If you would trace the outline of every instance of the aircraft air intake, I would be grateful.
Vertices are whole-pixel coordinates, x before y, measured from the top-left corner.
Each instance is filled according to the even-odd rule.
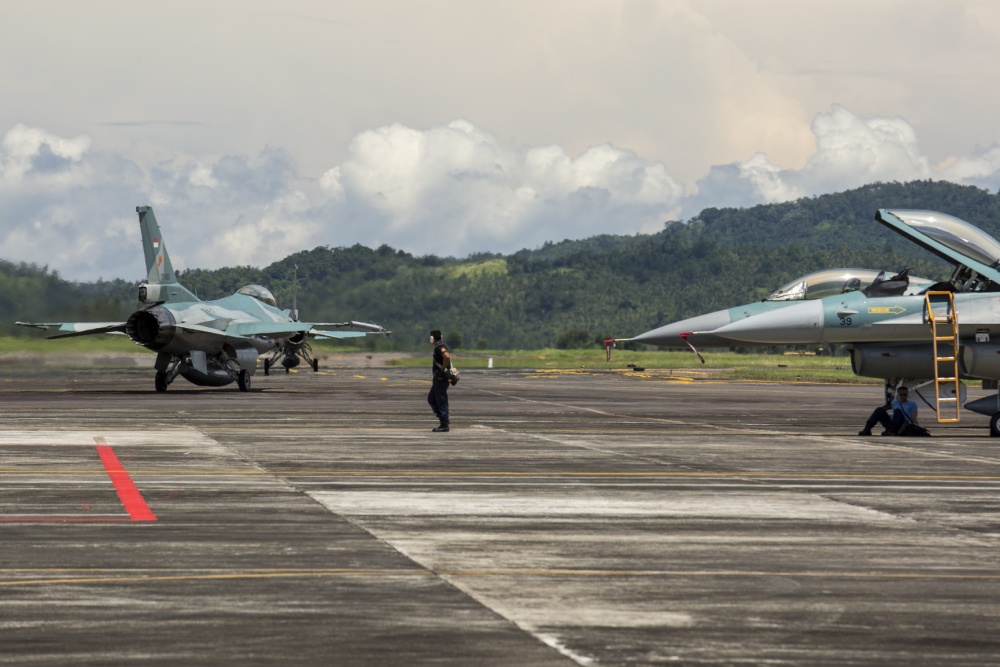
[[[138,311],[132,314],[127,321],[125,327],[126,334],[135,342],[152,350],[159,350],[168,345],[173,338],[175,330],[175,322],[171,312],[160,306]]]

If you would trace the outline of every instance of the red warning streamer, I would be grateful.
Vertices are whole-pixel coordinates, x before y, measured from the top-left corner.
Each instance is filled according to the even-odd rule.
[[[157,519],[146,503],[141,494],[129,475],[124,469],[112,447],[106,444],[103,438],[95,438],[97,444],[96,448],[103,465],[113,484],[124,507],[133,521],[156,521]]]
[[[680,333],[679,336],[686,343],[693,353],[698,357],[702,364],[705,364],[705,360],[702,356],[696,349],[688,340],[688,336],[693,334],[691,332],[687,332],[685,333]]]

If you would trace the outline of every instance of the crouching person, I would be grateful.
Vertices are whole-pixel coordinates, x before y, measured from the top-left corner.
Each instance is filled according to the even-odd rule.
[[[891,417],[885,405],[874,410],[862,429],[859,433],[860,436],[872,436],[872,429],[876,423],[881,424],[885,430],[881,435],[930,435],[918,422],[918,407],[916,403],[908,399],[908,387],[900,386],[896,391],[896,397],[889,406],[892,412]]]

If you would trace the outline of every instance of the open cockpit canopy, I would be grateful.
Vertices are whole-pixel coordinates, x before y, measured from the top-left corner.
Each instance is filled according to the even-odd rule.
[[[979,262],[993,268],[1000,266],[1000,242],[979,228],[965,221],[950,215],[932,211],[910,210],[884,211],[897,219],[907,228],[921,233],[965,257]]]
[[[956,291],[995,291],[1000,288],[1000,242],[987,233],[970,223],[950,215],[934,211],[922,210],[898,210],[880,209],[876,214],[876,220],[906,237],[955,266],[955,270],[947,287]]]

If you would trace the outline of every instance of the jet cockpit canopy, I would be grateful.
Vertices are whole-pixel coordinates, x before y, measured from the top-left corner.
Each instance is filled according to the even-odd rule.
[[[780,288],[767,297],[764,301],[814,300],[846,292],[866,289],[873,284],[883,281],[886,276],[892,276],[892,272],[853,268],[840,268],[817,271],[795,279]],[[909,277],[909,283],[905,290],[905,294],[916,294],[930,286],[934,281],[922,278]]]
[[[1000,266],[1000,242],[982,230],[968,222],[947,214],[933,211],[907,210],[891,210],[890,213],[909,227],[923,233],[932,239],[962,255],[993,268]]]
[[[988,291],[1000,291],[1000,241],[972,224],[950,215],[934,211],[922,210],[897,210],[879,209],[875,219],[952,264],[955,268],[947,284],[942,284],[940,288],[963,292]]]
[[[238,291],[239,294],[250,296],[263,302],[273,307],[277,307],[276,301],[272,293],[266,288],[260,285],[253,284],[242,287]]]

